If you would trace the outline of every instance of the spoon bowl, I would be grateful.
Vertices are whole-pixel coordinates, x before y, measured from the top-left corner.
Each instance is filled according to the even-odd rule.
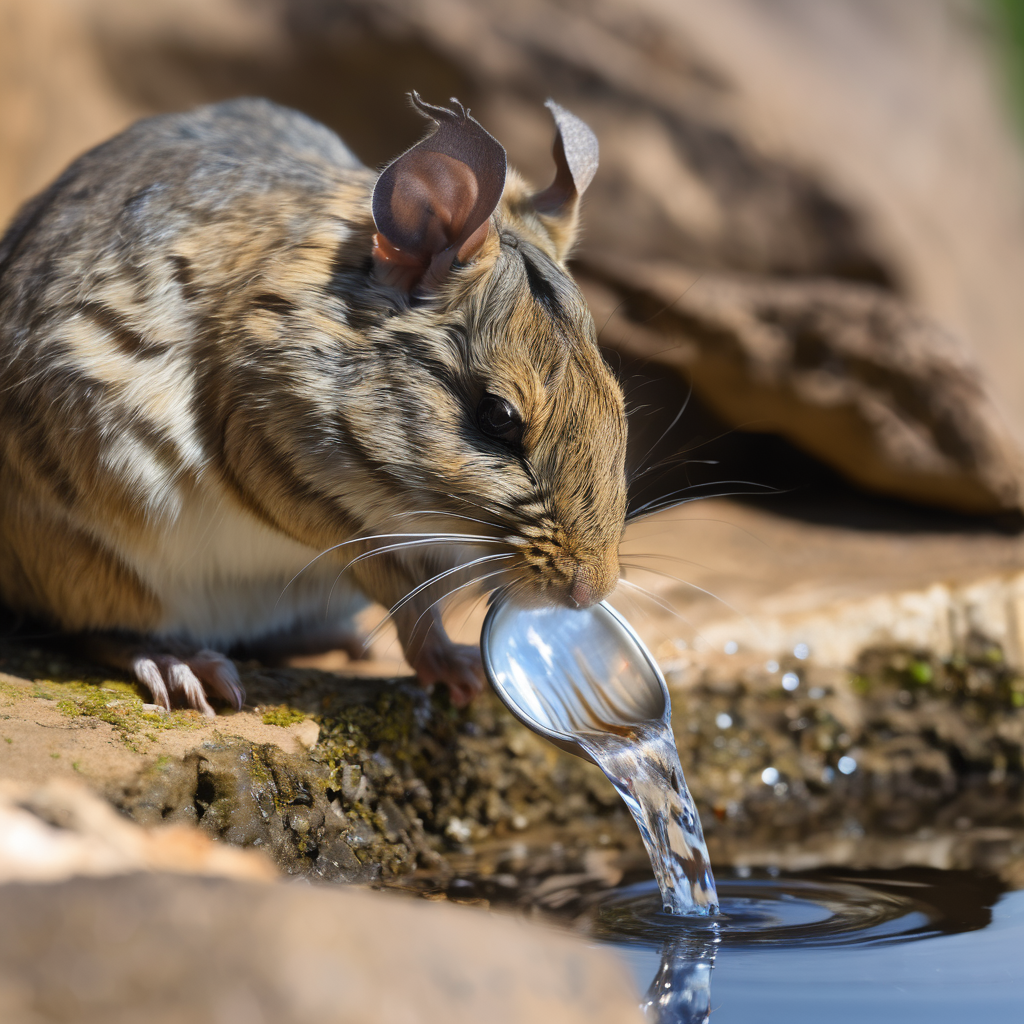
[[[566,750],[592,762],[594,758],[578,741],[579,734],[613,733],[630,739],[645,724],[669,725],[671,707],[666,683],[653,657],[623,617],[605,601],[589,609],[549,608],[520,608],[500,600],[491,606],[482,629],[481,646],[484,665],[492,687],[509,710],[526,726]]]

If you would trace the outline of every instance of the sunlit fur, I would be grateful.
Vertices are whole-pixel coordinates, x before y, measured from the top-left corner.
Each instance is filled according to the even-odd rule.
[[[390,607],[438,572],[493,554],[514,554],[470,570],[527,602],[596,602],[615,586],[625,510],[625,419],[621,394],[598,352],[592,318],[563,264],[575,233],[576,209],[545,219],[533,214],[527,186],[512,173],[483,250],[427,297],[410,297],[377,281],[370,260],[372,171],[363,168],[328,129],[292,112],[250,99],[142,122],[82,158],[24,210],[0,245],[0,595],[5,603],[73,630],[125,630],[223,646],[346,614],[355,590]],[[336,547],[352,538],[427,530],[491,537],[501,543],[425,545],[362,559],[338,580],[342,566],[382,541]],[[484,437],[474,419],[484,391],[510,399],[526,424],[520,450]],[[404,645],[431,602],[463,581],[456,574],[417,595],[395,616]]]

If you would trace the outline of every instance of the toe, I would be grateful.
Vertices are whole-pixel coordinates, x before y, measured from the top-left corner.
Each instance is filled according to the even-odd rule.
[[[138,681],[150,691],[153,703],[162,707],[167,710],[171,709],[170,698],[167,687],[159,667],[151,657],[140,655],[132,659],[131,666],[132,671]]]
[[[424,688],[429,689],[437,683],[442,683],[448,688],[452,702],[458,707],[465,707],[483,690],[484,673],[479,648],[446,642],[422,650],[415,666],[420,683]]]
[[[177,701],[200,712],[207,717],[216,717],[216,713],[207,700],[203,684],[187,663],[171,656],[164,656],[158,660],[172,701]]]
[[[220,653],[208,650],[203,650],[188,659],[188,665],[210,692],[214,693],[237,710],[241,710],[245,699],[245,693],[236,667],[232,661]]]

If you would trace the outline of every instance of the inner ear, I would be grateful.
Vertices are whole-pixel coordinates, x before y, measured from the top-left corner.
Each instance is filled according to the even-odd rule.
[[[538,212],[556,216],[570,211],[592,180],[598,167],[599,151],[598,141],[592,130],[580,119],[549,98],[545,104],[552,114],[556,124],[556,135],[553,147],[553,155],[556,166],[556,176],[548,188],[534,196],[533,205]]]
[[[414,92],[410,97],[416,109],[435,123],[433,132],[386,167],[377,180],[372,197],[372,212],[376,228],[373,254],[380,276],[388,283],[408,291],[418,286],[433,287],[441,282],[455,260],[467,261],[480,249],[486,237],[490,217],[500,199],[504,187],[507,165],[505,149],[453,97],[450,109],[428,105]]]

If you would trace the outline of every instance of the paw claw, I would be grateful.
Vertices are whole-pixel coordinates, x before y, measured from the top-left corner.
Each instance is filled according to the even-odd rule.
[[[209,650],[202,650],[188,660],[188,664],[198,676],[223,699],[237,710],[241,710],[244,702],[245,694],[236,667],[232,661],[220,653]]]
[[[138,681],[149,689],[154,703],[168,710],[176,703],[198,710],[206,717],[216,717],[216,712],[207,699],[207,692],[214,693],[239,710],[244,702],[244,693],[237,670],[231,661],[217,652],[205,650],[188,657],[182,658],[167,654],[139,655],[132,659],[131,668]]]
[[[156,663],[152,658],[145,656],[137,656],[132,661],[132,671],[138,681],[149,689],[154,703],[167,710],[171,709],[170,699],[166,684]]]
[[[465,707],[483,691],[484,673],[479,647],[452,643],[445,637],[430,640],[424,644],[412,663],[421,686],[428,690],[438,683],[447,685],[452,703],[457,707]]]

